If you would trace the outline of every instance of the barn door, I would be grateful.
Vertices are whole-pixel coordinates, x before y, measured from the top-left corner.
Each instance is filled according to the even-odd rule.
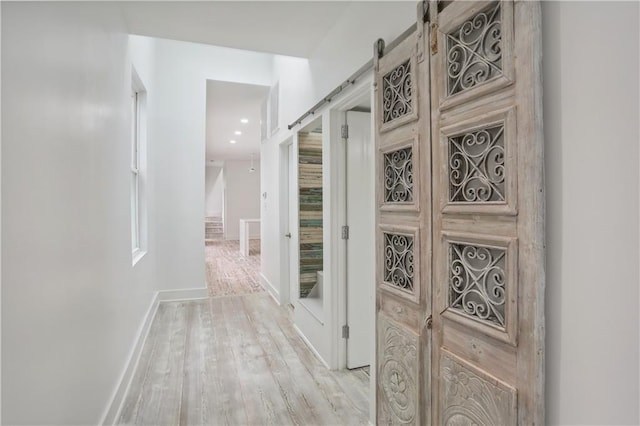
[[[430,333],[424,324],[430,313],[430,295],[431,215],[430,154],[429,56],[425,49],[425,35],[421,23],[415,31],[397,46],[387,49],[379,44],[374,62],[375,73],[376,125],[376,194],[377,200],[376,233],[377,269],[376,273],[377,419],[378,424],[423,424],[428,421],[429,389],[424,385],[430,381]]]
[[[431,2],[431,73],[433,184],[433,310],[432,403],[434,424],[522,425],[544,423],[543,394],[543,360],[544,348],[543,287],[544,283],[543,250],[544,187],[542,169],[540,4],[528,1],[454,2],[445,5]]]
[[[377,423],[382,424],[456,424],[505,425],[544,424],[544,189],[542,159],[540,6],[537,2],[519,1],[430,2],[428,22],[423,22],[424,6],[419,6],[417,30],[392,49],[379,49],[374,63],[376,76],[377,218]]]

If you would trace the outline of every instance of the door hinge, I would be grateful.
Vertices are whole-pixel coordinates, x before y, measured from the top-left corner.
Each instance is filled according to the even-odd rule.
[[[348,139],[349,135],[349,126],[346,124],[341,126],[341,137],[344,139]]]
[[[349,333],[350,329],[348,325],[343,325],[342,328],[342,338],[347,339],[349,338]]]
[[[341,238],[345,240],[348,240],[349,238],[349,226],[345,225],[346,226],[342,226],[341,231]]]
[[[417,7],[421,7],[421,12],[419,8],[419,23],[423,24],[429,20],[429,1],[427,0],[423,0],[420,6]]]
[[[431,54],[434,55],[438,53],[438,26],[437,22],[432,22],[430,25],[430,44]]]
[[[424,38],[424,25],[427,19],[428,11],[428,0],[424,0],[417,4],[417,60],[420,64],[424,59],[424,47],[425,43]]]

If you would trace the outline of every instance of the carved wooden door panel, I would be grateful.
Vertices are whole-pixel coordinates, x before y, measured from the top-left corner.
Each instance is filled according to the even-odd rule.
[[[425,320],[430,313],[431,288],[430,284],[431,234],[431,170],[429,78],[429,55],[425,51],[425,35],[420,24],[417,30],[398,45],[386,50],[379,45],[374,66],[375,70],[377,175],[376,190],[377,203],[376,228],[377,269],[376,273],[377,417],[378,424],[423,424],[429,421],[427,416],[430,410],[429,389],[424,384],[430,382],[430,333],[425,326]]]
[[[539,3],[526,1],[454,2],[445,5],[431,2],[431,78],[433,185],[433,285],[432,420],[434,424],[468,424],[489,425],[544,424],[543,391],[544,321],[543,298],[544,276],[544,188],[542,167],[541,50]]]

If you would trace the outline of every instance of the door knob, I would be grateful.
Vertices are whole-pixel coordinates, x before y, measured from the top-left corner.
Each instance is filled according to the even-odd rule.
[[[285,237],[290,238],[291,238],[291,233],[287,233],[286,232]]]

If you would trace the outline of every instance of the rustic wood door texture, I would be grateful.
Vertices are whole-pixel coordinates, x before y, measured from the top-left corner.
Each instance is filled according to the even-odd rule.
[[[401,43],[376,60],[376,127],[377,171],[376,194],[378,207],[376,221],[377,279],[376,293],[377,309],[377,420],[379,424],[423,424],[429,421],[430,391],[423,383],[430,383],[430,335],[424,324],[431,308],[430,264],[431,250],[430,120],[428,55],[424,51],[424,35],[421,26]]]
[[[434,298],[432,375],[433,419],[435,424],[470,423],[488,425],[544,424],[543,391],[544,321],[543,298],[544,274],[543,239],[544,197],[542,149],[540,9],[538,3],[521,1],[455,2],[438,11],[435,2],[431,4],[431,21],[437,40],[432,40],[432,153],[434,161],[433,188],[433,282]]]
[[[378,178],[377,261],[378,424],[468,424],[489,425],[544,424],[544,200],[541,71],[540,3],[524,1],[432,2],[429,7],[428,23],[418,20],[417,30],[402,43],[376,60]],[[399,78],[412,79],[397,91]]]

